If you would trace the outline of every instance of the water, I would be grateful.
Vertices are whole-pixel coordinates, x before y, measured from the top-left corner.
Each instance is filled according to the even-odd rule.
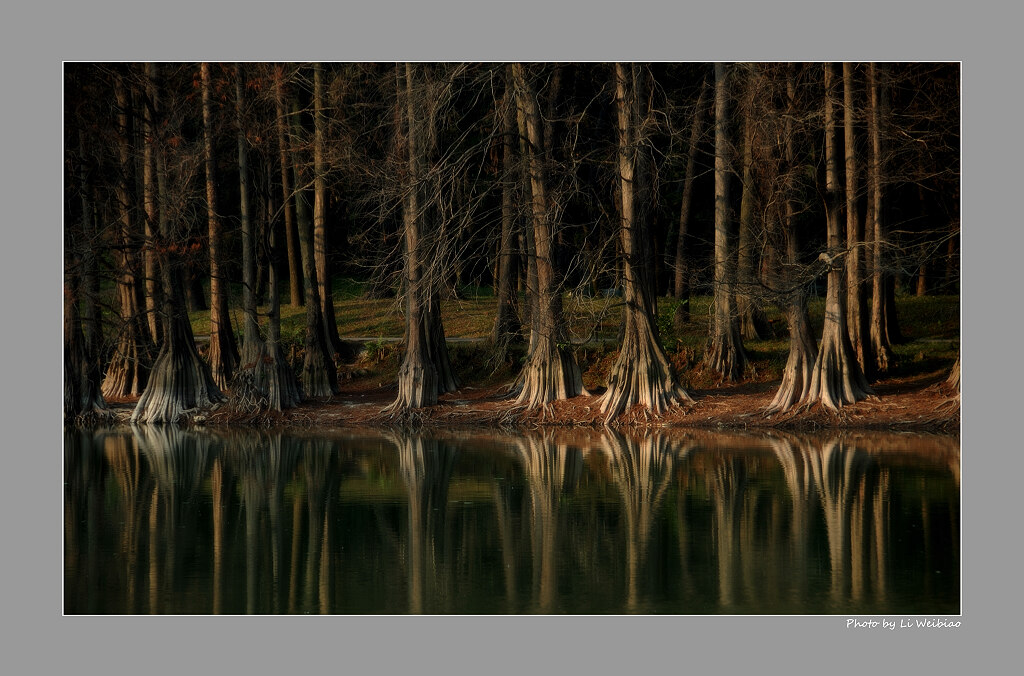
[[[394,614],[613,613],[732,614],[955,614],[960,612],[959,441],[939,436],[834,433],[824,435],[681,433],[542,432],[515,436],[484,433],[294,433],[181,431],[173,428],[122,428],[93,432],[67,430],[65,438],[65,614],[265,614],[288,613]]]

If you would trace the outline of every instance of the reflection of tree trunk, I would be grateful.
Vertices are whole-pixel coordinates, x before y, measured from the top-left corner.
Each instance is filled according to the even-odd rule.
[[[630,613],[640,612],[638,584],[640,572],[644,563],[652,526],[656,520],[661,501],[670,482],[676,458],[670,451],[668,438],[664,436],[648,436],[640,440],[609,431],[602,439],[602,449],[609,459],[612,478],[618,489],[623,501],[626,520],[627,568],[628,573],[626,611]]]
[[[510,487],[507,481],[497,482],[492,482],[492,497],[495,507],[502,551],[506,600],[506,613],[516,613],[516,561],[511,532],[511,520]]]

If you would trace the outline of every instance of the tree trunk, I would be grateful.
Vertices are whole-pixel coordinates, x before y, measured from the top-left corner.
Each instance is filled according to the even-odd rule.
[[[706,79],[702,84],[692,122],[682,196],[679,225],[675,254],[674,297],[680,301],[675,312],[674,322],[679,332],[679,325],[689,321],[690,313],[690,302],[689,269],[686,252],[686,239],[692,202],[692,190],[695,171],[695,160],[702,130],[708,84]]]
[[[729,175],[727,101],[726,75],[724,63],[715,63],[715,208],[714,317],[711,336],[705,358],[706,365],[720,374],[725,381],[735,381],[741,379],[747,363],[747,359],[733,311],[733,282],[734,272],[728,240],[729,234],[729,202],[728,187]]]
[[[154,156],[152,139],[154,132],[151,107],[145,104],[145,98],[151,99],[151,91],[147,91],[142,107],[143,111],[143,164],[142,169],[145,245],[145,298],[147,323],[151,339],[154,344],[160,344],[162,340],[161,332],[162,324],[158,316],[158,309],[163,304],[160,297],[161,286],[154,245],[157,226],[156,201],[156,189],[154,171]],[[151,86],[147,82],[147,90],[151,90]]]
[[[314,142],[313,146],[314,162],[314,207],[313,212],[314,234],[314,248],[322,314],[327,338],[332,353],[346,354],[348,350],[341,340],[338,332],[333,297],[333,287],[327,253],[327,202],[325,148],[326,119],[323,107],[323,77],[321,64],[317,62],[314,66]]]
[[[156,170],[158,227],[161,243],[158,250],[161,254],[160,268],[163,291],[164,338],[149,381],[131,416],[131,423],[175,423],[191,411],[208,407],[224,399],[213,379],[210,368],[197,351],[186,307],[184,289],[184,243],[178,231],[180,219],[172,217],[166,163],[162,144],[154,136]],[[159,115],[157,89],[154,85],[152,104],[155,115]],[[156,64],[148,64],[150,80],[156,81]]]
[[[502,108],[502,225],[496,289],[497,313],[491,336],[497,353],[503,360],[509,344],[517,339],[521,327],[518,312],[518,295],[516,291],[515,276],[517,265],[514,244],[517,236],[515,224],[514,201],[514,188],[516,181],[514,176],[513,139],[516,134],[515,104],[511,78],[506,78],[506,93],[500,104]]]
[[[295,198],[298,231],[303,269],[306,306],[306,324],[304,358],[301,379],[305,395],[311,397],[327,397],[338,393],[337,372],[323,319],[315,263],[313,225],[304,193],[303,165],[299,157],[299,139],[300,125],[297,102],[293,99],[291,106],[291,161],[296,189]]]
[[[204,150],[207,208],[209,232],[210,290],[210,339],[208,356],[214,379],[220,389],[228,388],[239,362],[237,345],[231,325],[228,303],[228,282],[223,265],[223,255],[222,246],[223,228],[217,209],[214,147],[213,142],[214,124],[211,100],[211,79],[209,63],[203,62],[201,66],[203,124],[204,128]]]
[[[847,328],[854,353],[863,373],[868,377],[873,370],[874,364],[870,350],[868,317],[863,286],[864,237],[861,231],[862,223],[858,211],[858,171],[854,122],[854,63],[843,62],[844,103],[845,188],[846,196],[847,248],[846,273],[847,277],[846,294]]]
[[[790,337],[790,348],[779,389],[765,413],[785,412],[808,395],[813,376],[813,370],[817,354],[817,344],[811,329],[807,306],[806,291],[792,272],[779,280],[788,290],[787,320]],[[792,120],[794,116],[795,88],[794,78],[790,74],[787,78],[787,114],[784,128],[785,160],[785,170],[783,227],[786,243],[786,270],[797,271],[799,246],[797,231],[794,225],[793,176],[798,167],[794,166],[794,144]]]
[[[759,76],[753,72],[748,79],[747,105],[743,117],[743,151],[742,190],[739,220],[739,238],[737,256],[737,264],[738,286],[736,296],[740,335],[745,340],[760,340],[767,330],[763,313],[757,305],[755,294],[757,278],[754,250],[754,211],[760,208],[753,170],[754,114],[753,110],[754,100],[758,94]]]
[[[893,356],[886,331],[885,277],[882,266],[883,250],[885,243],[885,234],[882,213],[882,189],[883,161],[881,137],[882,112],[880,108],[879,86],[879,69],[873,61],[869,66],[868,79],[870,113],[869,122],[869,132],[871,147],[871,170],[869,175],[872,204],[872,221],[873,235],[872,258],[872,305],[870,333],[876,368],[879,373],[886,373],[893,364]]]
[[[129,183],[131,167],[128,115],[129,99],[123,80],[119,75],[115,80],[115,91],[118,134],[117,143],[119,166],[115,192],[119,215],[115,258],[118,272],[117,291],[121,321],[116,349],[101,387],[103,398],[108,399],[139,396],[145,388],[152,362],[152,349],[143,315],[139,310],[136,292],[137,252],[135,226],[132,216]]]
[[[438,278],[426,269],[431,254],[423,214],[427,206],[421,200],[425,147],[433,139],[432,128],[420,128],[424,121],[422,93],[417,91],[413,65],[407,62],[404,67],[404,84],[400,72],[396,70],[396,87],[400,96],[404,93],[406,114],[405,125],[405,143],[408,165],[403,190],[403,216],[405,236],[406,310],[405,344],[406,350],[398,375],[398,393],[395,400],[385,410],[402,415],[412,409],[436,404],[438,395],[458,389],[458,384],[451,369],[443,327],[440,318],[439,296],[434,280]],[[421,139],[421,130],[427,138]]]
[[[672,406],[693,401],[678,382],[661,345],[656,323],[657,309],[649,264],[643,250],[649,234],[644,220],[635,218],[634,187],[638,150],[639,92],[637,66],[617,63],[615,67],[615,85],[618,125],[618,167],[622,199],[620,234],[624,253],[625,277],[625,327],[623,343],[609,376],[607,392],[598,401],[607,423],[639,403],[656,416]]]
[[[532,86],[528,81],[523,64],[512,65],[516,86],[517,100],[521,108],[528,139],[528,152],[536,268],[537,272],[536,337],[521,376],[522,384],[516,402],[531,408],[545,406],[552,400],[572,398],[583,392],[582,375],[573,355],[568,349],[568,338],[564,323],[559,285],[555,277],[553,254],[552,224],[546,196],[543,156],[544,145],[541,136],[541,122]]]
[[[282,207],[287,250],[287,262],[289,273],[289,284],[290,304],[294,307],[301,307],[304,302],[303,293],[302,266],[297,239],[296,225],[294,220],[293,199],[291,183],[291,170],[286,132],[287,123],[282,85],[282,67],[275,68],[275,99],[277,118],[277,130],[281,170],[281,179],[283,198]]]
[[[827,226],[827,251],[820,256],[828,266],[825,317],[822,338],[812,374],[811,384],[802,405],[808,407],[820,402],[826,408],[834,410],[872,395],[853,352],[846,329],[846,317],[843,299],[844,266],[841,258],[844,250],[839,223],[840,203],[837,154],[835,149],[834,80],[831,64],[825,64],[825,119]]]

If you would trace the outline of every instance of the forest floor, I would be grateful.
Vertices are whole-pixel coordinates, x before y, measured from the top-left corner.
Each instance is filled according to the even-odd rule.
[[[763,413],[774,396],[779,381],[744,382],[689,390],[695,403],[670,409],[661,416],[652,416],[640,405],[611,422],[614,426],[731,429],[778,429],[807,430],[833,428],[959,433],[960,405],[945,385],[947,370],[938,371],[882,379],[872,384],[876,396],[833,412],[820,406],[768,416]],[[546,427],[604,427],[604,415],[599,411],[598,398],[604,387],[591,385],[591,393],[552,403],[546,410],[529,410],[518,407],[506,394],[510,382],[468,382],[459,391],[441,396],[438,404],[397,419],[382,411],[394,399],[397,389],[393,381],[381,382],[378,374],[359,371],[342,382],[339,394],[329,398],[308,400],[296,408],[281,413],[244,415],[232,410],[230,403],[196,417],[192,424],[321,428],[328,429],[352,426],[408,427],[423,428],[482,427],[515,429]],[[135,402],[128,399],[109,403],[119,422],[127,423]]]
[[[367,301],[358,289],[344,288],[334,294],[339,325],[358,357],[353,363],[338,363],[340,394],[324,400],[310,400],[282,414],[241,415],[226,404],[211,412],[199,413],[193,423],[327,428],[356,425],[443,427],[477,427],[604,426],[597,402],[618,352],[616,336],[621,310],[616,300],[565,298],[576,355],[589,394],[551,404],[545,411],[525,411],[505,395],[522,362],[522,346],[514,349],[497,365],[486,340],[496,309],[493,296],[469,294],[468,299],[446,304],[445,324],[451,360],[463,388],[441,397],[438,406],[422,409],[403,419],[393,419],[381,412],[396,397],[396,376],[401,358],[401,319],[393,300]],[[893,371],[872,384],[876,396],[834,412],[818,407],[768,416],[763,413],[776,392],[789,348],[785,321],[774,309],[767,312],[767,333],[759,340],[743,341],[751,363],[741,383],[723,383],[701,366],[710,308],[710,298],[694,297],[690,321],[678,327],[671,321],[677,300],[659,299],[659,328],[665,350],[693,403],[652,418],[639,408],[622,414],[613,424],[650,427],[819,429],[842,428],[959,432],[959,400],[954,401],[944,384],[959,350],[959,298],[955,296],[896,296],[903,341],[893,347],[896,365]],[[298,308],[282,308],[284,341],[292,363],[301,363],[304,313]],[[193,313],[193,330],[202,349],[209,328],[207,312]],[[108,401],[119,422],[128,422],[134,400]],[[824,303],[819,297],[809,303],[813,330],[820,335]]]

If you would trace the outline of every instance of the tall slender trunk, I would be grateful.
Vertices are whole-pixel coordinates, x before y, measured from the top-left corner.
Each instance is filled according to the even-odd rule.
[[[516,131],[513,86],[511,78],[506,78],[506,92],[499,104],[501,111],[502,149],[502,226],[498,257],[498,269],[496,289],[498,308],[492,332],[492,341],[502,356],[508,344],[517,338],[520,329],[515,274],[517,268],[514,244],[516,236],[514,205],[514,174],[513,141]]]
[[[404,66],[404,82],[400,67],[396,72],[396,89],[405,102],[405,144],[407,156],[407,167],[403,205],[406,258],[406,303],[405,354],[398,375],[398,393],[395,400],[386,410],[401,414],[413,409],[436,404],[438,396],[459,388],[450,364],[440,313],[439,295],[435,279],[426,268],[429,259],[430,249],[423,215],[429,205],[421,200],[421,184],[424,180],[424,159],[427,154],[425,149],[434,137],[432,128],[421,129],[424,120],[422,94],[416,87],[416,75],[412,64],[407,62]]]
[[[119,219],[116,235],[117,292],[121,322],[116,349],[101,387],[103,396],[108,399],[140,395],[145,388],[152,363],[152,345],[138,305],[136,289],[138,263],[135,224],[132,216],[130,190],[131,162],[128,118],[129,98],[122,76],[116,76],[115,83],[116,114],[118,131],[117,144],[119,168],[115,191]]]
[[[747,363],[747,359],[733,311],[734,276],[735,272],[729,245],[729,154],[726,71],[723,63],[715,63],[715,239],[714,262],[714,316],[711,335],[705,357],[705,363],[720,374],[724,380],[735,381],[741,379]]]
[[[131,417],[132,423],[175,423],[194,410],[206,408],[224,399],[213,378],[209,365],[201,359],[196,347],[186,307],[185,290],[185,259],[178,218],[173,214],[164,145],[155,135],[152,139],[155,158],[157,218],[161,257],[159,266],[163,288],[163,341],[145,391],[140,397]],[[155,118],[159,120],[159,106],[156,64],[147,64],[148,74],[153,84],[151,99]]]
[[[243,116],[244,105],[243,98],[244,85],[243,80],[244,74],[240,64],[236,68],[235,93],[235,114],[238,161],[243,275],[243,351],[242,366],[245,367],[262,356],[263,344],[260,336],[257,313],[256,294],[256,249],[251,215],[249,190],[247,142]]]
[[[598,402],[608,422],[639,403],[656,416],[669,407],[692,400],[680,385],[660,343],[656,320],[656,298],[648,257],[644,255],[644,247],[649,235],[646,220],[636,218],[635,187],[636,168],[638,163],[639,103],[638,66],[616,63],[614,72],[618,129],[618,167],[621,196],[620,236],[624,253],[625,279],[625,326],[623,342],[617,359],[609,375],[607,391]]]
[[[844,101],[845,189],[846,193],[847,255],[846,267],[847,283],[846,287],[847,299],[847,328],[853,350],[859,365],[866,376],[870,376],[874,366],[870,350],[868,320],[863,284],[863,269],[864,253],[862,223],[858,211],[858,170],[854,113],[854,63],[843,62]]]
[[[215,381],[220,388],[228,388],[239,362],[237,344],[231,325],[228,303],[228,281],[223,263],[223,226],[217,209],[214,143],[214,124],[211,97],[211,76],[209,63],[201,63],[202,109],[204,133],[204,150],[209,247],[210,277],[210,340],[208,356]]]
[[[792,272],[798,269],[799,247],[798,234],[794,224],[793,184],[794,172],[799,170],[794,161],[794,136],[793,121],[796,89],[792,73],[787,76],[787,113],[784,125],[785,180],[784,184],[783,227],[786,246],[786,263],[784,268],[789,274],[775,276],[779,283],[785,285],[788,291],[786,314],[790,337],[790,348],[779,389],[766,410],[767,413],[784,412],[804,399],[809,392],[818,345],[812,332],[808,311],[806,291]]]
[[[142,170],[145,246],[145,297],[147,324],[152,341],[156,344],[160,344],[162,340],[161,331],[162,325],[157,313],[162,303],[160,296],[162,288],[157,267],[157,255],[154,245],[157,225],[156,202],[156,191],[154,171],[155,157],[151,140],[154,134],[151,105],[148,94],[143,97],[143,147]]]
[[[568,337],[562,313],[561,293],[555,273],[551,215],[546,195],[543,155],[544,144],[541,134],[541,122],[533,89],[522,64],[517,63],[512,65],[516,86],[516,94],[522,113],[528,138],[528,151],[536,269],[537,273],[536,338],[523,370],[522,385],[516,401],[531,408],[545,406],[552,400],[571,398],[583,392],[582,375],[572,354],[567,348]]]
[[[338,394],[337,372],[323,319],[315,263],[313,224],[304,195],[303,165],[299,157],[300,125],[298,103],[293,99],[291,105],[291,164],[296,188],[295,199],[299,241],[301,247],[306,305],[305,350],[301,380],[306,395],[312,397],[324,397]]]
[[[872,223],[873,235],[872,258],[872,305],[870,334],[877,372],[884,373],[890,369],[893,361],[893,355],[885,329],[885,282],[883,268],[883,248],[885,244],[885,235],[883,219],[882,202],[883,151],[881,139],[881,129],[883,113],[880,106],[879,87],[880,68],[873,62],[869,64],[868,77],[869,99],[869,132],[871,148],[871,164],[869,176],[872,205]]]
[[[757,305],[756,296],[757,276],[753,227],[755,212],[761,208],[754,176],[753,144],[755,140],[754,129],[754,107],[760,84],[760,74],[753,70],[747,79],[747,92],[743,123],[742,191],[739,219],[739,237],[737,255],[737,271],[738,283],[736,293],[737,311],[741,337],[745,340],[760,340],[767,330],[763,313]],[[758,67],[755,63],[752,68]]]
[[[323,76],[321,63],[315,63],[313,67],[314,71],[314,142],[313,146],[314,164],[314,204],[313,213],[314,235],[314,248],[321,309],[327,338],[333,354],[347,352],[339,336],[333,298],[333,289],[327,253],[327,216],[326,160],[326,117],[324,111]]]
[[[282,191],[283,195],[282,210],[284,214],[284,224],[287,252],[286,260],[289,273],[289,292],[290,304],[294,307],[300,307],[304,303],[302,275],[302,265],[297,238],[297,233],[294,215],[291,179],[291,170],[286,129],[287,124],[282,83],[282,67],[276,66],[274,79],[278,142],[279,147]]]
[[[690,273],[686,253],[686,239],[690,218],[695,168],[695,160],[702,130],[708,84],[706,79],[702,84],[693,118],[690,135],[680,212],[679,226],[676,246],[674,268],[674,296],[681,301],[676,308],[675,324],[688,322],[690,314],[689,301],[690,292],[689,277]]]
[[[846,317],[842,285],[845,274],[842,256],[844,250],[839,219],[841,209],[838,179],[838,165],[836,149],[834,103],[834,76],[831,64],[824,64],[825,91],[825,132],[827,227],[827,250],[820,256],[828,267],[824,328],[818,354],[815,361],[810,387],[801,405],[811,406],[819,402],[828,409],[834,410],[865,398],[872,394],[854,355],[846,329]]]

